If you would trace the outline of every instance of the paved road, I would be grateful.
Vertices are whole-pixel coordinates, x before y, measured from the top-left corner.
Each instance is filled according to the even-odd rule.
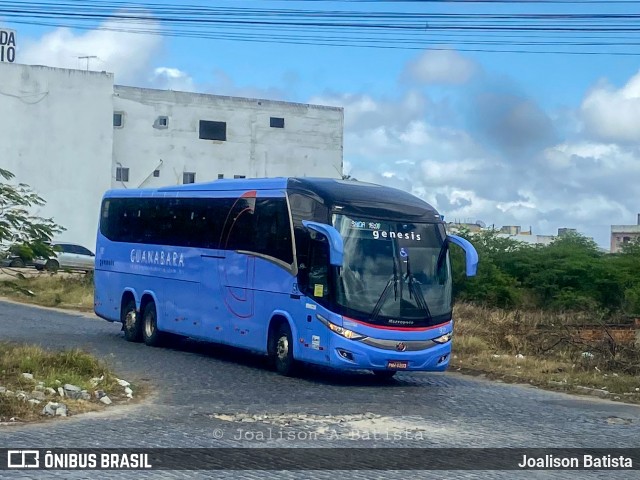
[[[281,447],[374,446],[439,447],[588,447],[593,448],[640,447],[640,407],[486,381],[454,374],[399,374],[394,381],[382,384],[368,374],[343,374],[312,368],[297,378],[285,378],[269,370],[261,357],[196,342],[185,342],[173,349],[161,349],[125,342],[118,326],[96,318],[0,302],[0,339],[36,343],[49,348],[81,347],[101,356],[127,381],[153,384],[154,394],[145,402],[96,414],[74,417],[40,425],[0,426],[0,447],[23,448],[102,447],[201,447],[242,446]],[[420,478],[598,478],[631,478],[628,472],[514,472],[457,472],[421,472]],[[172,472],[136,473],[135,478],[267,478],[266,472]],[[286,478],[378,478],[406,478],[412,472],[301,472],[287,472]],[[87,472],[49,472],[47,478],[58,475],[62,478],[85,478]],[[132,473],[101,472],[101,478],[132,478]],[[283,478],[283,472],[271,474],[273,478]],[[626,420],[611,424],[610,417]],[[12,478],[36,478],[33,472],[29,476]]]

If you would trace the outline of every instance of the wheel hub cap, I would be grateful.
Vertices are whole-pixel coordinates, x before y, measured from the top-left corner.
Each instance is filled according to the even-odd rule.
[[[137,318],[136,312],[135,311],[132,311],[128,312],[125,319],[126,327],[129,329],[133,329],[135,325]]]
[[[277,354],[279,359],[284,359],[288,356],[289,346],[288,340],[287,337],[283,336],[278,340],[277,349]]]

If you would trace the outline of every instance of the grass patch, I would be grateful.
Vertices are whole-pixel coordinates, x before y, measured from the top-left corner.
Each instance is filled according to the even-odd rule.
[[[507,382],[526,383],[544,388],[579,393],[586,393],[616,400],[640,403],[640,348],[636,345],[616,343],[613,339],[586,341],[575,336],[576,325],[597,324],[601,321],[592,314],[553,313],[540,311],[525,312],[486,308],[464,303],[455,306],[455,326],[451,370],[465,373],[478,374]]]
[[[48,307],[54,307],[89,311],[93,311],[93,274],[77,273],[41,273],[36,276],[30,277],[17,277],[0,281],[0,295],[18,301]]]
[[[113,403],[130,401],[123,386],[119,384],[116,376],[104,363],[88,353],[77,349],[61,351],[47,351],[37,346],[2,342],[0,346],[0,421],[31,421],[44,418],[43,409],[49,402],[63,403],[67,409],[67,415],[99,410],[107,406],[99,400],[95,392],[100,391],[107,395]],[[67,384],[72,384],[91,396],[87,399],[71,399],[66,391],[62,397],[58,390]],[[130,384],[137,398],[140,394],[140,389]]]

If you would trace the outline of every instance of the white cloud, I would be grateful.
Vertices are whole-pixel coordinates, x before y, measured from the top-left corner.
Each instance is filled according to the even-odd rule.
[[[588,133],[603,141],[620,142],[640,142],[640,82],[640,71],[631,78],[625,86],[617,90],[604,82],[591,90],[582,103],[581,110],[582,116]]]
[[[403,73],[402,78],[408,81],[424,84],[450,84],[457,85],[467,83],[478,72],[479,68],[477,63],[455,51],[449,50],[427,50],[418,57],[407,64]]]
[[[596,138],[580,138],[575,124],[558,129],[556,123],[568,116],[544,111],[533,100],[509,91],[483,99],[474,105],[475,112],[461,111],[462,121],[448,125],[438,120],[445,105],[435,103],[423,94],[405,89],[396,99],[362,94],[347,94],[319,97],[314,100],[345,106],[345,159],[351,175],[360,180],[389,185],[413,193],[438,208],[448,220],[483,220],[486,224],[505,225],[521,225],[524,230],[532,227],[534,233],[554,235],[562,227],[576,228],[606,247],[609,243],[610,224],[634,222],[640,190],[640,147],[620,143],[603,142]],[[633,81],[624,93],[633,100]],[[564,139],[554,140],[562,129]]]
[[[196,89],[193,78],[188,74],[176,68],[163,67],[159,67],[155,69],[151,78],[151,83],[155,88],[178,91],[192,92]]]
[[[78,34],[67,28],[59,28],[35,40],[25,40],[19,54],[19,63],[76,69],[87,69],[87,60],[77,58],[83,56],[94,56],[98,58],[88,60],[90,70],[113,72],[116,83],[135,84],[147,79],[151,61],[158,52],[162,44],[162,38],[158,35],[131,33],[116,30],[125,28],[129,30],[139,28],[151,30],[156,26],[152,21],[138,25],[129,23],[105,22],[102,26],[106,30],[93,30]]]

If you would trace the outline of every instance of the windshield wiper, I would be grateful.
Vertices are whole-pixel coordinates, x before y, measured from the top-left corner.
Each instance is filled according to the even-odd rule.
[[[420,308],[422,308],[426,313],[428,318],[431,319],[432,317],[422,291],[415,280],[411,271],[410,264],[410,259],[409,255],[406,256],[407,270],[407,279],[409,284],[410,300],[412,291]]]
[[[394,301],[397,301],[398,293],[398,284],[399,280],[395,253],[392,258],[393,262],[393,276],[389,279],[374,308],[371,315],[371,321],[375,320],[379,314],[385,302],[388,295],[389,288],[393,283],[394,293]],[[402,289],[400,293],[402,299]],[[402,288],[402,281],[401,283],[401,290]]]

